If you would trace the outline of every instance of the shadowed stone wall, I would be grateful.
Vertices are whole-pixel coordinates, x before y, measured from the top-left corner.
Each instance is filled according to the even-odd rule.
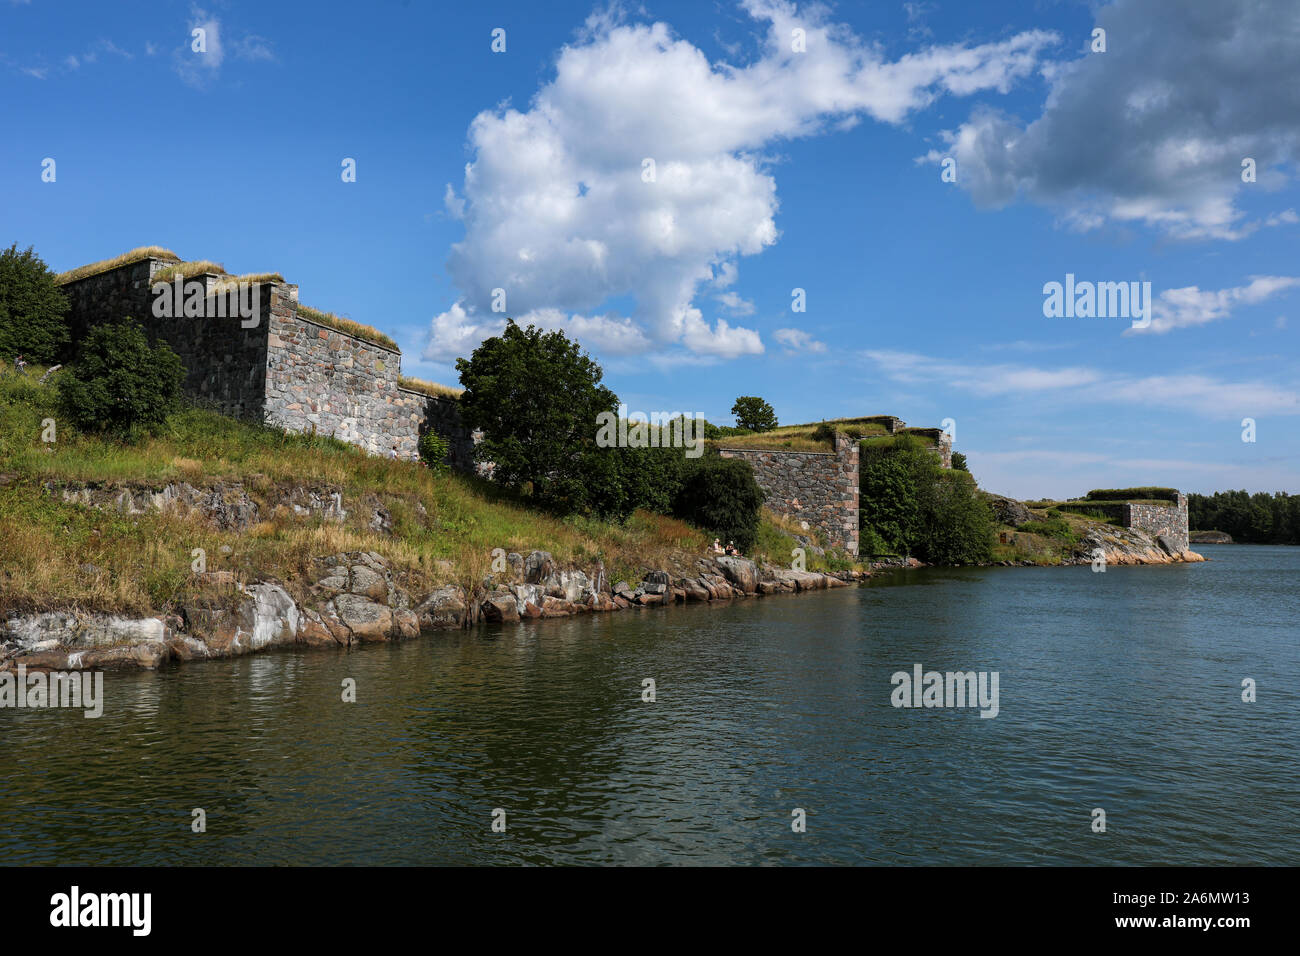
[[[857,441],[836,432],[834,453],[761,450],[719,447],[719,454],[724,457],[741,459],[750,463],[759,486],[766,496],[765,505],[775,513],[806,522],[821,532],[830,546],[857,554],[859,539],[859,449]]]
[[[69,300],[73,350],[92,325],[129,316],[140,322],[154,339],[163,339],[180,357],[187,370],[184,392],[225,414],[273,424],[286,430],[331,435],[380,456],[416,460],[419,436],[430,427],[450,441],[449,465],[460,470],[473,471],[474,439],[461,422],[458,402],[398,387],[401,353],[325,326],[299,315],[297,285],[270,281],[256,286],[256,325],[246,328],[236,309],[227,307],[228,317],[154,317],[153,276],[176,262],[151,258],[71,282],[61,287]],[[221,276],[192,276],[189,281],[203,281],[210,291]]]

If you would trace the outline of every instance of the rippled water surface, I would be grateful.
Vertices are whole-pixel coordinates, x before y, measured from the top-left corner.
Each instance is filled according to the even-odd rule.
[[[1300,548],[1206,547],[1207,565],[1134,568],[925,570],[826,593],[532,623],[337,652],[302,651],[105,677],[106,714],[90,721],[76,711],[0,711],[0,851],[10,863],[226,864],[761,863],[993,864],[1000,863],[1300,863]],[[998,671],[1000,714],[983,720],[976,709],[894,709],[890,675],[919,663],[929,670]],[[1241,680],[1258,681],[1258,702],[1241,702]],[[807,810],[807,833],[790,831],[793,808]],[[191,833],[191,810],[206,810],[207,833]],[[357,681],[358,703],[341,703],[341,682]],[[1107,833],[1090,831],[1095,807],[1106,810]],[[491,832],[493,809],[506,810],[507,833]],[[656,681],[657,702],[640,699],[645,678]]]

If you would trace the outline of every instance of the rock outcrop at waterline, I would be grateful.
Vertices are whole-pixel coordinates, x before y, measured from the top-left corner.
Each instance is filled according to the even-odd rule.
[[[1205,561],[1204,557],[1189,549],[1178,549],[1178,543],[1163,535],[1158,535],[1153,538],[1141,532],[1106,524],[1098,524],[1090,529],[1077,545],[1067,563],[1080,564],[1089,564],[1095,561],[1100,551],[1108,565],[1135,565],[1180,563]]]
[[[467,628],[482,622],[505,623],[673,604],[718,602],[754,596],[840,587],[864,574],[846,571],[842,577],[771,567],[733,556],[698,560],[696,576],[672,578],[667,571],[651,570],[638,585],[607,583],[603,569],[561,569],[549,553],[536,550],[525,557],[515,552],[507,556],[507,571],[491,575],[472,589],[448,584],[417,600],[397,582],[385,557],[375,552],[342,553],[316,559],[303,586],[306,594],[297,601],[281,583],[265,581],[242,586],[228,571],[200,575],[201,593],[168,616],[137,619],[79,611],[12,615],[0,625],[0,671],[14,668],[68,670],[131,667],[156,668],[165,662],[228,658],[291,645],[349,647],[355,644],[411,639],[426,631]]]

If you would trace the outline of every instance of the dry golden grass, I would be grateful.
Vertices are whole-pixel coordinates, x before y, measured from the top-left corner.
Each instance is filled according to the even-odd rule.
[[[304,318],[343,333],[383,347],[400,354],[400,349],[392,338],[372,327],[331,313],[309,307],[300,303],[297,307],[298,315]]]
[[[406,376],[400,376],[398,382],[399,386],[411,390],[435,397],[441,397],[453,399],[458,399],[464,390],[459,388],[444,385]]]
[[[180,257],[170,250],[159,246],[146,246],[137,248],[116,257],[88,264],[59,274],[56,278],[57,283],[64,284],[95,275],[148,258],[154,258],[179,261]]]
[[[170,267],[165,268],[156,273],[152,279],[152,283],[165,283],[173,281],[178,276],[185,280],[198,275],[213,274],[220,276],[228,275],[222,264],[206,260],[200,260],[191,262],[182,262]]]
[[[815,431],[824,424],[841,431],[866,439],[889,434],[883,425],[860,418],[842,418],[823,422],[784,426],[769,431],[747,435],[723,437],[708,443],[715,447],[760,450],[815,452],[827,453],[833,450],[831,443],[813,438]]]
[[[236,288],[240,285],[258,285],[264,283],[284,283],[284,278],[280,273],[272,272],[260,272],[226,277],[218,280],[213,286],[212,292],[219,294]]]

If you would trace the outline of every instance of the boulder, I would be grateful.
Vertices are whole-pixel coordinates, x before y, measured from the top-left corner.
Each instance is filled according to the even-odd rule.
[[[714,563],[719,567],[726,579],[744,594],[756,594],[759,577],[757,567],[753,561],[742,558],[730,556],[722,556],[714,559]]]
[[[520,620],[518,606],[515,596],[509,592],[497,592],[488,596],[481,606],[483,616],[485,620],[491,623],[505,623],[516,622]]]
[[[349,628],[354,639],[360,642],[380,642],[388,640],[396,631],[392,609],[361,595],[349,594],[341,594],[334,599],[332,603],[339,619]]]
[[[987,500],[995,519],[1000,523],[1015,527],[1035,519],[1033,515],[1023,503],[1017,500],[1001,496],[992,496]]]
[[[552,555],[548,552],[537,550],[530,553],[524,560],[524,582],[531,584],[540,584],[558,569]]]
[[[466,612],[466,602],[463,590],[456,586],[445,586],[435,590],[415,608],[415,612],[422,627],[429,629],[448,629],[462,626]]]
[[[685,579],[683,582],[683,588],[685,600],[695,602],[708,602],[711,598],[710,591],[705,587],[697,579]]]

